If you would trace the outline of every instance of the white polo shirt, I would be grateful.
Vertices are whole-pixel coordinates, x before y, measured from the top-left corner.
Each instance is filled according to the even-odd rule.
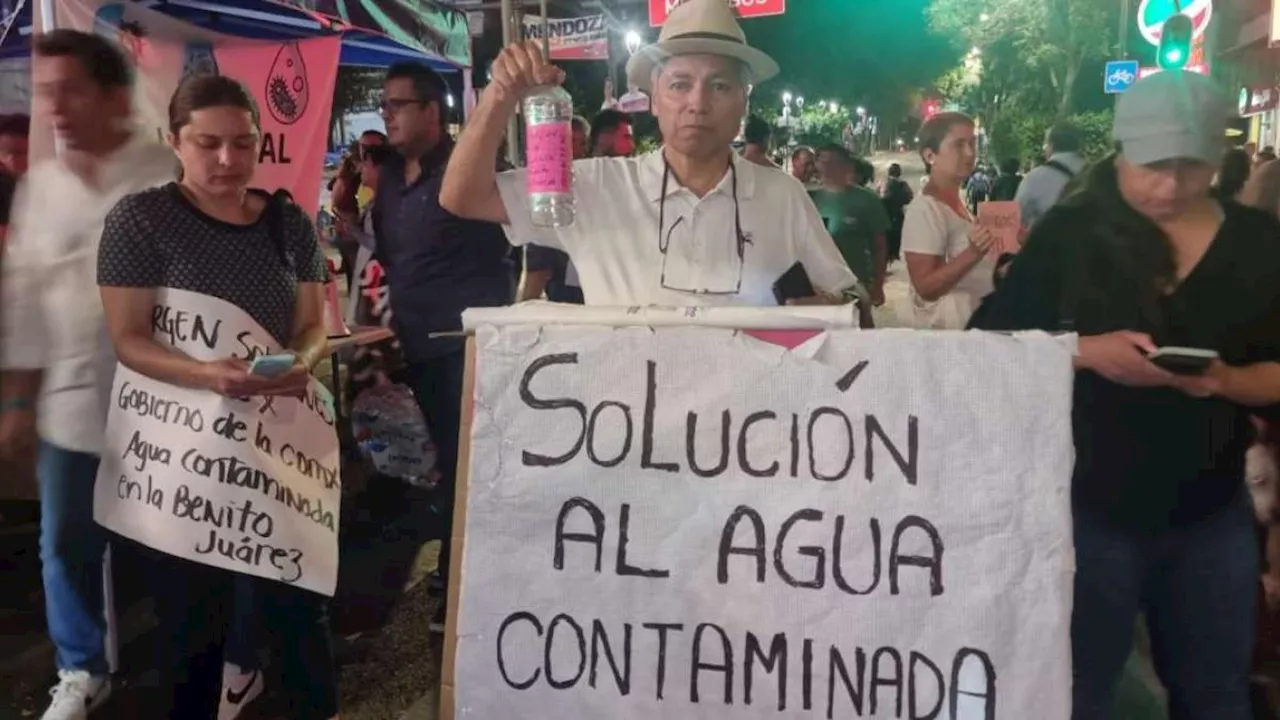
[[[577,269],[587,305],[644,306],[774,306],[773,285],[796,261],[803,264],[816,290],[837,294],[854,286],[856,279],[844,261],[802,185],[782,171],[758,166],[731,153],[733,168],[703,199],[681,186],[673,174],[668,177],[663,226],[659,229],[664,165],[661,149],[639,158],[594,158],[574,162],[575,224],[565,228],[533,227],[523,169],[498,174],[498,185],[510,222],[505,231],[514,245],[532,242],[567,252]],[[740,243],[735,228],[735,206],[745,242]]]

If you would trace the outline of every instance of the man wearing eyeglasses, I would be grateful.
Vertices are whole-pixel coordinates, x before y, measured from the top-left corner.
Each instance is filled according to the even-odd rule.
[[[380,170],[378,191],[372,205],[375,253],[386,273],[394,325],[407,363],[406,378],[421,409],[438,452],[436,465],[440,475],[434,504],[444,530],[438,573],[442,582],[448,578],[449,543],[460,420],[464,362],[463,342],[459,337],[431,338],[435,332],[461,330],[461,314],[464,308],[507,305],[512,299],[511,272],[506,258],[510,248],[499,225],[460,218],[441,207],[438,201],[442,176],[454,146],[447,130],[447,88],[441,77],[426,65],[406,63],[388,69],[381,109],[390,145],[397,151]],[[431,624],[432,631],[443,629],[443,606]],[[483,162],[492,171],[497,148]]]
[[[777,74],[777,64],[748,44],[725,0],[689,0],[672,11],[657,43],[641,50],[628,63],[628,81],[652,94],[653,105],[666,145],[660,150],[640,158],[596,158],[575,162],[576,220],[572,226],[554,229],[533,228],[523,171],[495,174],[489,162],[519,101],[534,87],[562,82],[563,72],[547,63],[536,42],[508,46],[493,64],[493,77],[450,162],[441,191],[441,204],[458,215],[504,223],[514,243],[533,239],[567,252],[577,267],[587,305],[776,305],[772,285],[796,263],[802,264],[819,296],[795,300],[804,303],[840,303],[856,282],[800,183],[778,170],[759,167],[739,157],[731,147],[745,112],[749,86]]]

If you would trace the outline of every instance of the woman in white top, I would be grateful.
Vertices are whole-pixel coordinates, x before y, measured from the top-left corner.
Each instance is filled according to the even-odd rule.
[[[919,131],[920,153],[929,170],[929,178],[923,191],[906,209],[902,240],[902,250],[910,278],[915,327],[936,329],[962,329],[983,298],[993,290],[994,258],[989,256],[993,239],[991,232],[976,225],[961,197],[963,183],[973,171],[976,161],[975,128],[973,120],[964,114],[947,112],[936,115],[925,122]]]

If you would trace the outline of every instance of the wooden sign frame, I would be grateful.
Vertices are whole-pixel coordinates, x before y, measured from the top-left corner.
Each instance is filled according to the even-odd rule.
[[[451,561],[448,582],[447,611],[440,694],[440,720],[452,720],[455,716],[455,660],[457,649],[457,614],[460,602],[461,578],[463,559],[471,450],[471,431],[474,419],[476,346],[474,334],[466,339],[465,354],[465,367],[462,394],[458,464],[455,483],[455,497],[451,535]]]

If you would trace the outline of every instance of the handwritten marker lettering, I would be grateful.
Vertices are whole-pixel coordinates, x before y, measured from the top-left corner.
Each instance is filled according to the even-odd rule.
[[[535,341],[510,342],[502,327],[481,326],[476,342],[475,407],[455,657],[455,713],[518,718],[535,697],[620,720],[654,717],[765,718],[778,716],[1070,720],[1071,433],[1071,350],[1050,337],[828,331],[818,355],[803,358],[735,340],[734,331],[713,329],[542,327]],[[963,394],[951,382],[957,368],[974,369]],[[506,583],[520,593],[470,592]],[[999,398],[998,415],[976,399]]]
[[[121,366],[117,368],[107,426],[107,443],[95,487],[94,514],[100,525],[143,544],[189,560],[330,594],[335,590],[337,567],[337,531],[341,492],[340,463],[331,397],[314,379],[302,399],[283,397],[234,399],[162,383]],[[245,360],[282,350],[250,317],[225,301],[183,291],[161,289],[151,318],[155,339],[202,361],[236,357]]]

